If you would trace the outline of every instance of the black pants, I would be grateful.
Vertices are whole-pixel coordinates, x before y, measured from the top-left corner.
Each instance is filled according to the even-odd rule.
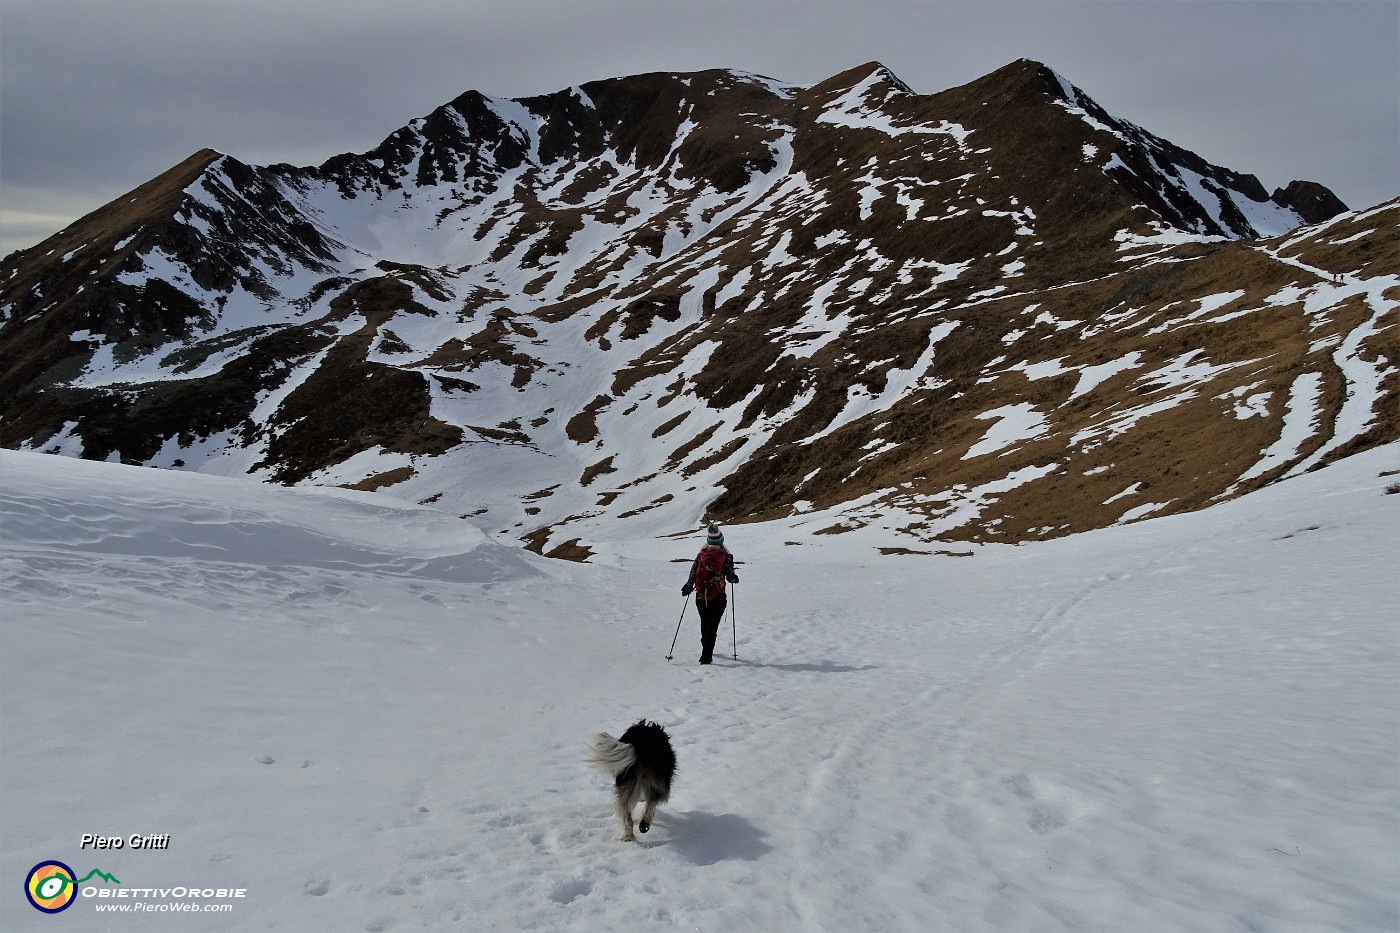
[[[706,602],[697,597],[696,602],[700,617],[702,655],[700,659],[703,664],[711,661],[718,630],[727,606],[727,597],[722,594]]]

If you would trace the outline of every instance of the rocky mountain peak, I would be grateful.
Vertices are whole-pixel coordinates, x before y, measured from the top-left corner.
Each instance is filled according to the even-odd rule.
[[[1308,223],[1321,223],[1347,210],[1347,206],[1329,189],[1318,183],[1309,181],[1295,180],[1282,188],[1276,189],[1271,196],[1272,201],[1294,210]]]
[[[887,67],[878,61],[870,61],[839,73],[812,86],[808,91],[815,98],[840,96],[857,90],[863,94],[877,93],[882,99],[892,94],[913,94],[913,90]]]

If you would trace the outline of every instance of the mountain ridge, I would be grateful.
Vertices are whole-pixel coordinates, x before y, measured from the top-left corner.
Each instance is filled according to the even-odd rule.
[[[317,167],[253,166],[205,149],[138,190],[148,212],[132,217],[122,198],[0,265],[0,389],[7,399],[0,444],[299,483],[360,485],[456,509],[491,530],[576,555],[612,521],[664,532],[711,514],[735,521],[812,508],[851,522],[869,499],[901,512],[901,533],[1013,540],[1095,528],[1153,504],[1157,514],[1201,506],[1286,474],[1315,451],[1395,437],[1389,341],[1396,274],[1394,204],[1348,215],[1324,186],[1298,181],[1269,195],[1253,176],[1218,167],[1106,112],[1047,65],[1023,59],[959,88],[921,96],[875,61],[803,89],[728,70],[615,78],[512,101],[468,91],[361,154],[338,154]],[[1317,407],[1315,432],[1276,466],[1247,477],[1307,405]],[[503,468],[521,473],[520,495],[502,503],[473,500],[471,476]],[[1364,391],[1371,418],[1352,404],[1343,441],[1332,422],[1350,391]],[[1351,232],[1324,243],[1306,233],[1307,217]],[[1207,405],[1177,371],[1220,383]],[[1256,403],[1244,419],[1221,396],[1240,389]],[[1122,384],[1136,370],[1168,372],[1165,379]],[[1171,498],[1144,502],[1148,478]],[[1214,458],[1178,449],[1192,440]]]

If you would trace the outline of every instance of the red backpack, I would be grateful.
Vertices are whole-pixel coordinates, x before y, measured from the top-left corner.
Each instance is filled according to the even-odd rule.
[[[722,546],[705,545],[699,552],[695,574],[695,588],[701,600],[706,603],[723,595],[726,580],[725,567],[727,552]]]

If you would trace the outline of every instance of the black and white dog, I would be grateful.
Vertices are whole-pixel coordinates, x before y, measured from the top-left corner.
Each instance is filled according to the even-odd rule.
[[[676,765],[676,760],[666,730],[655,722],[641,720],[627,728],[620,740],[605,733],[597,733],[590,742],[588,761],[599,770],[615,777],[615,808],[624,830],[622,841],[634,841],[632,810],[643,799],[647,804],[636,827],[643,833],[648,832],[657,807],[668,800]]]

